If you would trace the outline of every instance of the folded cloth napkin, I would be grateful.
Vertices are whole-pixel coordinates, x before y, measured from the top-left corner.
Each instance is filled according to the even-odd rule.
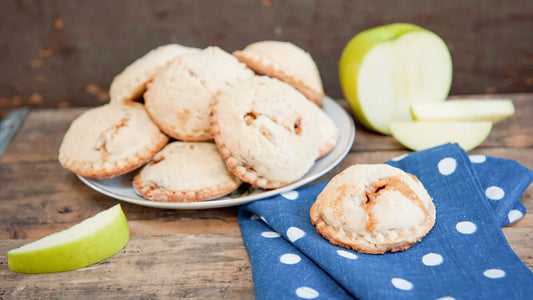
[[[453,143],[395,158],[387,163],[418,176],[432,197],[436,208],[436,222],[434,227],[420,242],[404,252],[377,255],[365,254],[332,245],[318,234],[310,221],[309,211],[317,196],[327,183],[321,183],[243,206],[239,213],[239,221],[245,245],[251,260],[256,298],[261,299],[334,299],[352,298],[369,299],[531,299],[533,292],[533,274],[521,261],[509,246],[500,227],[513,222],[524,216],[525,210],[519,198],[533,180],[533,172],[513,161],[478,155],[468,156],[466,152]]]

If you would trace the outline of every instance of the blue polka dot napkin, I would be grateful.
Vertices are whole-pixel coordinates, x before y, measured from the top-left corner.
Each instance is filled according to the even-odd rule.
[[[500,228],[519,219],[525,214],[525,209],[519,198],[533,180],[533,172],[513,161],[478,155],[469,156],[456,144],[448,144],[400,157],[388,163],[415,175],[421,180],[433,198],[437,213],[435,226],[422,240],[407,251],[380,255],[364,254],[332,245],[319,235],[310,221],[309,211],[317,196],[325,186],[326,182],[293,191],[265,200],[254,202],[242,207],[239,213],[239,221],[245,245],[251,260],[256,298],[262,299],[390,299],[531,299],[533,292],[533,274],[510,248]]]

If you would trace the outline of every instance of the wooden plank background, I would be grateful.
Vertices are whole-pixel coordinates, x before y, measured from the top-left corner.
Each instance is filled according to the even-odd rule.
[[[105,299],[208,298],[253,299],[253,286],[250,263],[242,239],[237,221],[238,207],[202,210],[166,210],[139,206],[112,199],[90,189],[57,162],[58,149],[64,134],[71,122],[88,108],[71,108],[67,109],[32,109],[20,130],[0,160],[0,182],[4,188],[0,188],[0,297],[7,299],[40,299],[73,298]],[[7,266],[7,251],[44,236],[67,228],[115,204],[120,202],[127,217],[131,235],[130,242],[120,253],[100,263],[74,271],[54,274],[23,275],[10,272]],[[511,94],[494,96],[513,99],[517,112],[510,118],[495,125],[488,139],[471,153],[513,159],[533,170],[533,128],[531,120],[533,113],[533,94]],[[356,139],[351,151],[341,163],[317,181],[327,180],[353,163],[379,163],[409,152],[390,136],[383,136],[369,131],[357,124]],[[521,220],[502,229],[514,251],[529,268],[533,270],[533,243],[531,236],[533,224],[533,185],[520,198],[529,211]],[[347,102],[341,99],[338,103],[348,110]],[[480,94],[471,97],[488,97]]]
[[[454,78],[451,94],[480,93],[533,92],[533,0],[450,0],[413,0],[397,1],[331,0],[287,1],[265,0],[190,1],[184,0],[123,0],[103,1],[81,0],[1,0],[0,6],[0,110],[18,106],[48,107],[95,106],[107,101],[107,90],[111,79],[129,63],[157,45],[175,42],[198,47],[217,45],[229,51],[239,49],[254,41],[269,39],[290,41],[308,50],[316,60],[321,72],[327,94],[335,98],[343,98],[337,75],[337,62],[344,46],[354,34],[370,27],[396,22],[409,22],[421,25],[439,34],[448,43],[454,62]]]
[[[96,192],[84,185],[75,175],[61,167],[57,160],[58,150],[63,136],[73,120],[88,108],[72,108],[63,110],[47,109],[35,109],[29,114],[20,130],[0,160],[0,182],[9,189],[0,189],[0,240],[19,239],[36,239],[61,230],[111,206],[110,198]],[[144,207],[112,200],[123,205],[133,234],[143,236],[152,235],[159,236],[173,233],[188,234],[205,234],[240,233],[237,224],[228,224],[236,220],[237,208],[229,208],[191,211],[179,210],[165,210]],[[533,126],[529,126],[533,112],[533,94],[510,94],[497,96],[513,99],[517,112],[510,118],[494,126],[488,139],[469,154],[481,154],[504,158],[512,159],[533,170]],[[319,182],[329,179],[354,163],[381,163],[409,151],[389,136],[384,136],[367,130],[357,123],[357,129],[355,142],[348,156],[336,167],[315,182]],[[522,199],[529,211],[533,211],[533,190],[531,187]],[[529,213],[519,224],[531,226],[533,222],[533,214]],[[348,103],[340,99],[340,104],[349,112]],[[483,97],[481,94],[472,97]]]

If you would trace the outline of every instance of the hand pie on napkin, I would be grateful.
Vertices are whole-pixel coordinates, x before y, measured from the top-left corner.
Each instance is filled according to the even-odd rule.
[[[309,217],[309,210],[326,183],[321,183],[264,200],[251,203],[241,208],[239,217],[243,238],[251,260],[256,297],[266,299],[333,299],[352,298],[369,299],[398,298],[411,299],[459,299],[480,298],[484,299],[527,298],[533,294],[533,275],[509,246],[500,228],[519,219],[526,212],[519,198],[533,180],[533,172],[513,161],[477,155],[470,156],[454,143],[400,157],[388,163],[418,177],[424,184],[435,204],[437,213],[435,226],[421,241],[406,251],[379,255],[363,254],[332,245],[318,234]]]
[[[321,235],[333,244],[363,253],[382,254],[389,251],[393,252],[404,251],[421,240],[431,229],[434,225],[436,212],[431,198],[420,180],[415,176],[399,169],[386,164],[355,164],[333,177],[318,196],[310,211],[311,221]]]

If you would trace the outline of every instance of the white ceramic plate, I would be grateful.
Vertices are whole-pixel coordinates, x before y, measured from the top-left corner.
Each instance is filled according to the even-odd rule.
[[[202,209],[226,207],[239,205],[290,191],[295,189],[318,178],[336,166],[347,154],[350,150],[354,140],[355,134],[355,128],[352,117],[347,114],[343,108],[330,98],[326,97],[323,102],[323,109],[331,118],[339,130],[339,139],[335,148],[327,155],[317,160],[310,170],[306,173],[302,179],[287,186],[281,188],[270,190],[265,190],[254,188],[247,196],[233,197],[226,196],[211,200],[200,202],[187,203],[165,202],[158,202],[147,200],[136,194],[132,185],[132,179],[136,171],[127,174],[110,179],[98,180],[92,179],[77,175],[81,181],[93,189],[103,194],[116,199],[139,205],[151,207],[171,209]]]

